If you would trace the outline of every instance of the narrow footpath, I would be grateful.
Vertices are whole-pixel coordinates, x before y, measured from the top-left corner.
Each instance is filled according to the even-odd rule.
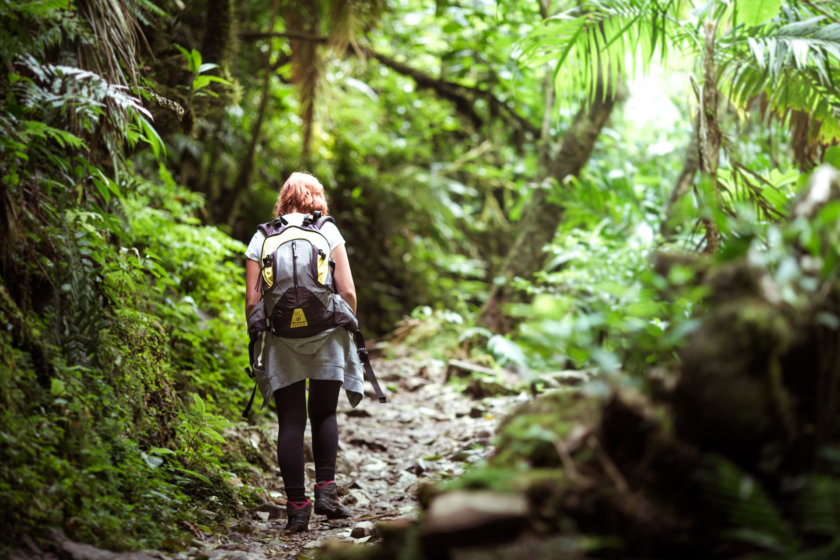
[[[284,534],[282,486],[276,468],[262,481],[269,500],[242,519],[233,522],[228,535],[197,535],[195,547],[188,551],[164,557],[180,559],[218,559],[303,558],[314,557],[319,548],[337,542],[353,542],[360,546],[377,541],[376,524],[382,522],[406,522],[416,517],[419,508],[415,496],[419,485],[457,477],[472,464],[489,455],[497,423],[524,395],[477,399],[446,384],[447,366],[442,362],[422,362],[406,358],[374,364],[381,383],[387,390],[389,403],[381,404],[371,394],[354,410],[342,395],[339,405],[340,446],[337,467],[337,482],[341,490],[341,502],[355,513],[352,519],[327,521],[323,516],[313,516],[308,533]],[[268,423],[251,432],[253,443],[273,457],[276,424]],[[307,457],[307,475],[310,482],[314,475],[311,457]],[[306,445],[309,456],[309,431],[307,427]]]

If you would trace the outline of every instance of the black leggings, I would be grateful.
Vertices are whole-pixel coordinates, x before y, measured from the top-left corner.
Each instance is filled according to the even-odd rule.
[[[302,380],[274,392],[278,421],[278,461],[285,488],[287,499],[299,504],[306,500],[303,446],[307,407],[306,398],[306,381]],[[322,483],[334,480],[338,441],[338,431],[336,410],[341,381],[309,380],[308,412],[312,430],[312,446],[316,470],[316,483]]]

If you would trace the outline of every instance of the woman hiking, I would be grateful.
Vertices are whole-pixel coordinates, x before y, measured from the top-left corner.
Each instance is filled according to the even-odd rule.
[[[364,394],[362,367],[352,338],[346,328],[332,327],[310,336],[291,338],[266,332],[261,352],[263,369],[255,369],[258,385],[266,403],[273,399],[276,406],[278,425],[277,455],[287,501],[287,532],[306,531],[314,507],[306,492],[303,443],[308,411],[312,435],[312,447],[315,465],[314,512],[330,519],[345,518],[352,514],[338,502],[335,475],[338,440],[338,429],[336,411],[340,388],[344,387],[351,406],[356,406]],[[356,292],[343,237],[331,218],[313,221],[313,217],[329,215],[323,187],[314,176],[296,171],[290,175],[280,190],[274,209],[274,221],[261,225],[251,240],[246,252],[246,315],[249,320],[249,329],[258,314],[253,312],[261,302],[263,282],[263,243],[270,231],[265,226],[304,226],[315,223],[328,243],[334,266],[333,277],[335,289],[340,298],[332,297],[345,308],[351,309],[355,322]],[[298,317],[296,309],[291,318],[293,328]],[[307,400],[307,379],[309,387]]]

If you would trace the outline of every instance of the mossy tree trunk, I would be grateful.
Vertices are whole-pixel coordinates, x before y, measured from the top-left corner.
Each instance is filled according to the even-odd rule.
[[[546,259],[543,247],[552,240],[563,218],[563,206],[549,201],[549,189],[539,189],[534,192],[522,214],[517,236],[500,269],[496,276],[497,280],[481,312],[480,322],[495,332],[509,331],[513,324],[504,311],[504,306],[519,295],[513,286],[514,278],[530,278],[544,266]],[[600,88],[592,102],[586,102],[576,115],[572,124],[561,141],[559,152],[548,164],[547,173],[563,187],[567,178],[578,175],[590,157],[599,134],[612,112],[617,100],[614,91],[603,92]]]
[[[301,161],[306,168],[311,162],[311,148],[315,113],[316,99],[324,64],[319,49],[319,41],[291,39],[292,57],[292,81],[299,90],[300,108],[300,115],[302,122],[302,136]],[[286,13],[286,23],[290,28],[302,30],[307,36],[319,36],[321,20],[318,4],[305,0],[290,3]]]
[[[206,18],[206,24],[201,49],[202,56],[205,62],[215,63],[219,65],[221,72],[226,73],[228,65],[232,59],[234,49],[235,25],[236,20],[234,11],[233,0],[208,0]]]
[[[682,169],[671,194],[666,208],[665,217],[661,223],[660,230],[663,236],[669,237],[674,235],[678,229],[677,218],[675,215],[675,210],[680,199],[692,190],[699,167],[699,144],[698,140],[699,116],[695,119],[693,129],[690,140],[685,152],[685,156]]]
[[[715,43],[715,24],[706,22],[705,27],[704,80],[701,96],[701,109],[699,117],[698,135],[698,142],[700,154],[700,170],[707,179],[711,186],[709,196],[714,199],[706,202],[717,207],[718,190],[717,181],[717,174],[721,141],[721,133],[718,122],[718,96],[716,72],[714,57]],[[720,246],[720,233],[712,216],[708,216],[703,218],[706,233],[705,238],[705,252],[711,254],[716,253]]]
[[[273,39],[268,37],[268,48],[265,54],[263,64],[263,73],[260,98],[257,114],[251,129],[251,137],[240,165],[232,187],[225,191],[217,207],[221,214],[218,221],[232,226],[241,200],[243,195],[249,191],[256,153],[262,134],[263,123],[266,117],[270,101],[270,87],[272,78],[276,76],[273,43]],[[269,30],[274,30],[279,10],[280,0],[273,0],[269,24]]]

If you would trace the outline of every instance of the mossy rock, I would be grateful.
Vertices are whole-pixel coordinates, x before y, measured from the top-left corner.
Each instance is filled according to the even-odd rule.
[[[787,393],[781,381],[781,359],[795,343],[798,328],[787,314],[757,297],[741,297],[719,306],[692,335],[681,355],[683,363],[681,374],[672,398],[677,431],[680,436],[707,449],[719,452],[742,464],[751,465],[757,461],[766,445],[779,443],[792,428]]]
[[[485,379],[473,378],[467,385],[463,392],[473,398],[478,400],[491,397],[506,396],[513,396],[520,393],[521,388],[490,379]]]
[[[496,452],[491,459],[491,464],[512,466],[525,461],[530,467],[559,467],[562,462],[556,443],[568,439],[575,429],[579,433],[590,431],[599,424],[602,403],[599,398],[587,396],[579,392],[569,392],[564,391],[542,395],[518,408],[501,424]]]

